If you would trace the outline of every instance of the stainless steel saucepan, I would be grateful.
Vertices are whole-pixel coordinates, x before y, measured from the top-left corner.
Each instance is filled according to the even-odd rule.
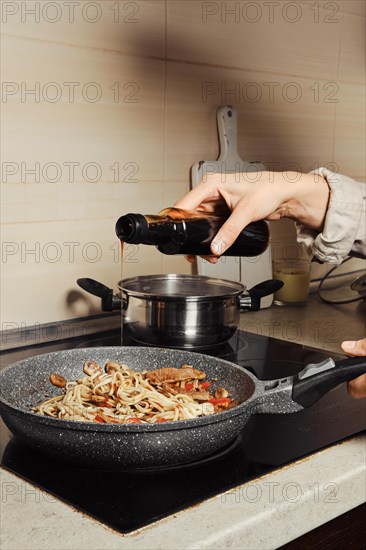
[[[331,358],[319,364],[307,365],[298,375],[269,381],[261,381],[245,369],[222,359],[188,351],[134,346],[74,349],[32,357],[9,366],[0,373],[0,410],[7,426],[21,440],[35,449],[52,457],[92,467],[118,467],[122,469],[140,469],[189,463],[208,456],[231,442],[240,432],[253,414],[262,413],[295,413],[313,404],[323,395],[342,382],[352,379],[366,372],[366,358],[345,359],[335,364]],[[50,372],[55,372],[70,380],[79,379],[83,364],[88,358],[97,361],[101,366],[112,360],[123,362],[135,370],[142,371],[171,366],[178,367],[185,363],[205,372],[212,385],[213,392],[219,386],[224,386],[240,403],[237,407],[219,413],[194,419],[153,424],[105,424],[66,420],[43,416],[31,412],[32,407],[62,391],[49,383]]]
[[[231,338],[239,326],[240,311],[259,310],[261,298],[273,293],[283,285],[282,281],[272,280],[265,281],[248,290],[239,282],[196,275],[161,274],[128,278],[119,283],[120,295],[114,295],[112,290],[103,284],[88,278],[77,279],[78,286],[102,299],[102,309],[106,311],[123,308],[124,322],[129,324],[131,337],[139,343],[172,348],[197,349],[204,349],[224,343]]]

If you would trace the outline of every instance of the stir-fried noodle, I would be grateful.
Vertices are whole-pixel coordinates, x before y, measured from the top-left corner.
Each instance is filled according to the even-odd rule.
[[[207,391],[210,381],[201,382],[206,374],[184,364],[180,369],[168,368],[142,373],[131,370],[126,365],[110,362],[106,364],[106,373],[93,361],[87,361],[84,365],[84,377],[76,381],[68,382],[59,375],[51,374],[50,379],[53,384],[64,388],[64,393],[51,398],[35,407],[33,411],[39,414],[69,420],[118,424],[135,423],[150,423],[190,419],[213,414],[234,404],[223,387],[219,396],[216,390],[214,398]],[[220,397],[223,391],[226,397]]]

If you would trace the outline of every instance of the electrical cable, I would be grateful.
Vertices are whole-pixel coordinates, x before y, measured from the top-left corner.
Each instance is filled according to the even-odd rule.
[[[320,299],[324,302],[328,304],[346,304],[355,302],[366,299],[366,272],[361,272],[364,274],[359,277],[353,281],[353,283],[348,287],[360,294],[354,298],[340,299],[329,299],[324,296],[325,289],[323,287],[328,280],[330,276],[335,270],[348,261],[354,258],[348,257],[339,265],[335,266],[326,273],[320,280],[318,288],[317,293]],[[341,277],[347,274],[341,274],[334,277]],[[350,273],[357,273],[363,270],[358,270]]]

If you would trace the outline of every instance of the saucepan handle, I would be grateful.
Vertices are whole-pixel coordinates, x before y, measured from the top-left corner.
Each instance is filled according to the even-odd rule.
[[[77,278],[77,284],[84,290],[93,295],[101,298],[102,308],[103,311],[109,311],[121,309],[122,302],[120,297],[113,294],[113,290],[102,283],[90,278]]]
[[[269,295],[274,293],[282,287],[284,283],[282,281],[274,279],[270,279],[262,282],[256,285],[250,289],[245,291],[240,297],[240,309],[248,311],[258,311],[260,308],[261,298]]]
[[[303,370],[293,377],[292,399],[305,408],[310,406],[318,400],[329,391],[341,383],[354,379],[361,375],[366,373],[366,357],[355,357],[353,358],[348,358],[335,362],[331,359],[327,359],[320,363],[307,365]]]

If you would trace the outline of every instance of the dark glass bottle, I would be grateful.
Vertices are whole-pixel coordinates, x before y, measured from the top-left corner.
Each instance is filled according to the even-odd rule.
[[[120,240],[127,243],[155,245],[161,253],[171,255],[178,254],[207,256],[212,254],[210,247],[211,242],[227,218],[198,211],[190,211],[173,208],[167,208],[157,215],[127,214],[119,218],[116,224],[116,233]],[[259,255],[264,252],[268,245],[269,239],[268,225],[264,220],[251,223],[244,228],[234,243],[227,250],[219,251],[220,255],[251,257]]]

